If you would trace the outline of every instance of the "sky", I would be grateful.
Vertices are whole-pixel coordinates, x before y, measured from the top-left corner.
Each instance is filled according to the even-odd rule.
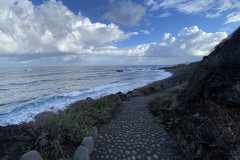
[[[81,65],[87,66],[94,65],[163,65],[183,63],[197,61],[201,60],[203,56],[207,56],[219,42],[229,35],[240,26],[240,0],[61,0],[0,0],[0,67],[9,66],[36,66]]]

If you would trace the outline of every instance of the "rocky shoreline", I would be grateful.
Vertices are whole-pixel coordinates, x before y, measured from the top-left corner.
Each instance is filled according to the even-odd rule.
[[[35,122],[24,123],[24,122],[18,125],[9,125],[4,127],[0,127],[0,159],[18,159],[25,153],[30,150],[35,150],[41,153],[44,159],[50,159],[58,157],[65,156],[64,154],[71,154],[73,155],[74,151],[84,138],[90,134],[91,127],[95,125],[100,126],[106,123],[113,117],[114,117],[118,109],[120,103],[128,97],[121,93],[116,94],[107,96],[96,100],[89,97],[84,100],[78,101],[68,106],[67,110],[59,111],[57,114],[52,112],[43,112],[35,116]],[[60,143],[66,143],[64,148],[68,148],[63,155],[61,150],[59,147]],[[60,134],[62,134],[61,137],[55,138]],[[56,154],[52,152],[57,152]],[[71,130],[75,130],[74,132]],[[55,150],[58,148],[59,150]]]
[[[33,140],[28,140],[35,145],[29,145],[29,147],[25,147],[25,146],[21,148],[17,147],[14,148],[15,142],[20,140],[23,132],[27,132],[33,128],[40,124],[42,125],[51,126],[48,121],[49,121],[49,117],[60,117],[57,115],[61,115],[69,110],[68,109],[65,111],[61,111],[57,114],[50,112],[45,112],[38,114],[35,118],[37,122],[23,123],[20,125],[11,125],[4,127],[0,127],[0,147],[3,148],[0,152],[0,156],[7,157],[6,159],[17,159],[25,152],[30,149],[35,149],[41,152],[41,148],[38,141],[42,140],[37,137]],[[146,89],[160,87],[158,86],[164,87],[173,85],[177,83],[181,83],[189,78],[193,72],[195,67],[194,66],[198,64],[193,63],[193,65],[180,65],[174,68],[163,68],[167,71],[172,73],[173,75],[166,79],[152,83],[142,88]],[[138,89],[134,89],[136,90],[131,91],[126,94],[119,93],[112,95],[107,96],[107,99],[111,99],[110,100],[114,109],[110,111],[112,115],[104,120],[97,121],[94,125],[100,126],[108,122],[116,113],[118,109],[117,109],[120,103],[131,97],[134,97],[146,94]],[[73,105],[81,106],[82,105],[94,103],[96,100],[89,98],[85,99],[87,100],[82,100],[75,103]],[[42,136],[41,134],[37,135],[38,136]],[[88,128],[92,128],[89,125]],[[10,155],[12,151],[13,155]],[[37,141],[38,142],[32,142],[33,141]]]

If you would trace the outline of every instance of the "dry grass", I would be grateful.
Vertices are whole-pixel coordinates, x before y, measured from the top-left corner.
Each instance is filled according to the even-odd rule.
[[[158,97],[152,100],[149,104],[149,108],[155,117],[155,121],[164,125],[166,128],[169,134],[177,143],[181,148],[185,154],[188,159],[231,159],[239,159],[240,155],[240,150],[239,146],[240,138],[239,134],[240,128],[240,114],[239,109],[227,108],[223,106],[220,106],[210,101],[206,102],[204,104],[195,104],[195,107],[189,107],[183,106],[183,107],[171,105],[175,96],[174,91],[173,93],[162,97]]]

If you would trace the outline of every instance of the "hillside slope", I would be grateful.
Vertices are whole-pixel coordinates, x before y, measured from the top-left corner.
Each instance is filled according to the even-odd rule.
[[[178,102],[177,106],[184,108],[181,112],[174,113],[181,118],[181,123],[176,124],[176,129],[181,136],[185,139],[185,144],[183,147],[190,158],[199,159],[240,159],[240,82],[240,26],[237,30],[215,47],[213,51],[201,61],[198,67],[190,79],[188,84],[185,88],[177,97]]]
[[[215,48],[209,56],[204,57],[199,66],[196,70],[194,74],[191,78],[186,88],[181,94],[182,104],[185,105],[190,105],[191,103],[202,102],[209,99],[221,105],[225,105],[227,107],[240,107],[240,26],[234,33],[224,40],[218,45]]]

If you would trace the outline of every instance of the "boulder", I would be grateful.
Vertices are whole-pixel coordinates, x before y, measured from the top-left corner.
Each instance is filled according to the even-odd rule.
[[[48,119],[56,116],[56,114],[52,112],[43,112],[38,114],[34,117],[37,123],[43,123],[48,121]]]
[[[114,70],[117,72],[123,72],[123,70]]]
[[[123,101],[127,100],[127,98],[126,94],[121,93],[123,92],[118,92],[117,94],[121,101]]]
[[[86,100],[88,102],[93,102],[95,100],[93,98],[89,97],[87,97]]]
[[[47,145],[48,143],[48,141],[44,138],[40,140],[39,144],[41,148]]]
[[[90,131],[92,138],[93,136],[93,138],[95,142],[98,136],[98,131],[96,126],[93,126]]]
[[[43,159],[39,153],[37,151],[33,150],[34,151],[30,151],[24,154],[19,160],[43,160]]]
[[[88,150],[90,155],[92,153],[94,145],[93,137],[91,136],[87,137],[85,137],[82,142],[81,145],[86,147]]]
[[[89,160],[89,152],[87,148],[83,146],[79,146],[76,151],[75,151],[73,160]]]

